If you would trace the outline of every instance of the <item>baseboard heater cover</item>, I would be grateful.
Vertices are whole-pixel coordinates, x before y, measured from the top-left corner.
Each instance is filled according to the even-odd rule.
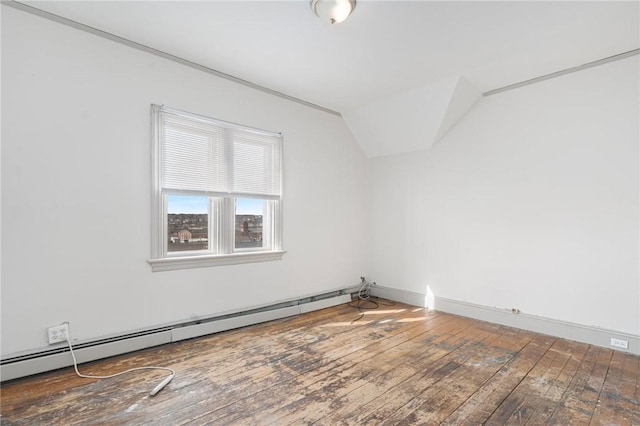
[[[351,294],[346,294],[342,291],[320,295],[269,306],[244,312],[185,323],[141,333],[80,344],[74,349],[79,363],[87,362],[174,342],[252,325],[322,309],[351,302]],[[67,367],[73,365],[68,349],[59,347],[51,350],[25,356],[2,360],[0,367],[0,381],[6,381]]]
[[[301,313],[299,306],[292,306],[268,311],[255,313],[214,321],[182,327],[176,328],[172,330],[172,341],[179,341],[238,328],[282,318],[296,315]]]

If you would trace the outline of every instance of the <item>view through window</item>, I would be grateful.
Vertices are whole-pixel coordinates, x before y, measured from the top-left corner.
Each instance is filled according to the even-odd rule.
[[[237,198],[235,205],[235,249],[262,247],[264,207],[264,201],[259,199],[245,199]]]
[[[209,201],[208,197],[197,196],[168,195],[167,200],[168,204],[167,229],[167,252],[202,250],[208,250],[209,231],[208,227],[209,219],[208,207]],[[249,199],[237,198],[235,202],[235,249],[258,248],[263,246],[263,232],[264,200],[258,199]]]
[[[186,196],[170,195],[167,197],[168,203],[168,215],[167,219],[168,231],[167,235],[168,239],[167,251],[171,252],[193,250],[204,250],[208,249],[208,197],[198,196]]]

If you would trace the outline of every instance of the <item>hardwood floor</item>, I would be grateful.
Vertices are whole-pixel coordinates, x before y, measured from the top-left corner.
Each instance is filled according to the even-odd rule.
[[[102,424],[153,425],[268,425],[306,424],[329,425],[483,424],[640,425],[640,357],[606,349],[382,300],[379,309],[366,311],[360,320],[357,309],[343,305],[286,319],[150,349],[79,366],[82,373],[107,374],[142,365],[168,366],[178,371],[173,381],[153,398],[148,393],[165,376],[163,372],[138,372],[106,380],[81,379],[70,368],[2,384],[1,393],[2,425]]]

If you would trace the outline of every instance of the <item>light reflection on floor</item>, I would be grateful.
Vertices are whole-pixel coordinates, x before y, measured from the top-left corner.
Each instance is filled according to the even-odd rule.
[[[363,312],[364,315],[379,315],[390,314],[401,313],[406,311],[406,309],[390,310],[381,310],[375,309],[377,310],[368,310]]]
[[[382,310],[380,309],[364,310],[356,315],[359,315],[356,320],[350,321],[333,322],[327,324],[319,325],[319,327],[343,327],[362,326],[370,324],[404,323],[422,322],[427,320],[427,318],[424,314],[424,308],[419,308],[409,311],[413,313],[421,313],[421,315],[413,317],[396,319],[392,318],[387,318],[375,320],[372,316],[399,314],[407,312],[407,309],[388,309]]]
[[[396,322],[404,323],[413,322],[423,321],[427,319],[427,317],[415,317],[413,318],[407,318],[396,320]]]

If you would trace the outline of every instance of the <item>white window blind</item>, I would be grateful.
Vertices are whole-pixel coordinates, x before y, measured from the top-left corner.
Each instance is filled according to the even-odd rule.
[[[243,197],[279,200],[281,196],[281,172],[282,138],[281,134],[246,127],[162,107],[160,111],[161,117],[161,186],[163,190],[204,193],[212,196]]]

